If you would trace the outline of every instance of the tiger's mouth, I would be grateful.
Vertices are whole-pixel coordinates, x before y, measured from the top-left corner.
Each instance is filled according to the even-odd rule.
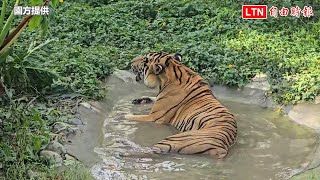
[[[135,68],[131,68],[130,71],[135,75],[135,79],[137,83],[138,82],[142,80],[141,76],[140,78],[140,74]]]
[[[136,82],[138,82],[142,80],[142,79],[138,74],[135,79],[136,79]]]

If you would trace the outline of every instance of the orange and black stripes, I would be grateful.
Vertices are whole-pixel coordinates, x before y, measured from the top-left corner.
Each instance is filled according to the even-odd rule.
[[[135,74],[146,83],[157,83],[159,86],[159,92],[157,99],[152,108],[149,116],[153,122],[170,124],[178,129],[181,133],[168,137],[156,144],[155,147],[159,148],[162,152],[172,152],[184,154],[209,154],[216,157],[221,158],[225,156],[231,146],[235,143],[237,135],[237,124],[232,113],[217,100],[213,95],[208,85],[201,76],[196,73],[189,68],[182,64],[174,54],[162,53],[150,53],[140,58],[140,60],[135,60],[132,64],[132,69]],[[152,76],[157,78],[149,78]]]

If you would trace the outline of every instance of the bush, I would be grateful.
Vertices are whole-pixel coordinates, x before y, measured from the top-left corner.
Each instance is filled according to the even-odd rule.
[[[245,20],[241,18],[241,3],[233,1],[169,1],[163,0],[154,2],[146,1],[83,1],[79,3],[68,3],[56,12],[57,17],[52,27],[53,32],[61,32],[56,35],[59,40],[50,50],[50,61],[60,73],[66,75],[65,84],[70,84],[71,88],[85,94],[91,94],[98,91],[96,77],[103,77],[111,72],[114,67],[125,68],[135,56],[152,51],[180,52],[183,56],[183,62],[215,83],[230,85],[242,86],[251,81],[252,77],[261,72],[269,75],[269,81],[272,86],[272,92],[278,102],[283,103],[294,103],[300,100],[313,100],[319,93],[319,59],[320,55],[319,40],[319,32],[320,24],[317,14],[311,18],[297,18],[289,17],[269,18],[265,20]],[[268,6],[275,5],[281,7],[312,5],[315,10],[320,4],[313,1],[308,2],[300,1],[268,1]],[[263,1],[246,2],[250,4],[256,3],[265,4]]]

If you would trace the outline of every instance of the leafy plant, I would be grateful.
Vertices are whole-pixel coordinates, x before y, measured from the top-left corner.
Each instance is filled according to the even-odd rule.
[[[28,52],[17,52],[17,49],[14,49],[13,45],[29,23],[30,30],[33,30],[40,26],[44,32],[48,27],[48,21],[47,17],[41,16],[36,16],[30,15],[23,18],[21,22],[17,25],[15,29],[10,30],[14,19],[14,10],[12,10],[9,16],[5,22],[5,20],[7,5],[11,1],[5,0],[2,3],[2,7],[0,19],[0,78],[1,82],[0,89],[5,88],[2,86],[6,85],[6,88],[15,89],[19,91],[27,91],[30,89],[36,91],[50,85],[53,81],[54,78],[57,78],[57,75],[51,71],[47,69],[41,68],[34,64],[30,56],[35,51],[52,41],[47,41],[35,47],[30,46]],[[35,0],[31,0],[30,3],[32,5],[48,5],[49,1]],[[59,0],[55,0],[50,2],[50,6],[56,7]],[[16,0],[14,6],[19,5],[19,0]],[[31,80],[36,81],[31,83]],[[0,91],[0,97],[2,94]]]

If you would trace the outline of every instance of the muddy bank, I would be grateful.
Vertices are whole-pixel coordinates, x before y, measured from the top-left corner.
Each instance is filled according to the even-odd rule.
[[[89,103],[83,103],[79,108],[79,112],[81,119],[84,125],[80,127],[80,132],[76,133],[69,136],[71,143],[65,144],[68,153],[73,155],[87,166],[91,166],[100,161],[101,160],[94,151],[94,148],[101,145],[103,140],[103,134],[101,130],[102,125],[105,118],[106,114],[95,110],[97,109],[88,108],[88,104],[90,106],[94,105],[97,106],[101,104],[101,107],[103,107],[103,103],[97,103],[91,102]]]

